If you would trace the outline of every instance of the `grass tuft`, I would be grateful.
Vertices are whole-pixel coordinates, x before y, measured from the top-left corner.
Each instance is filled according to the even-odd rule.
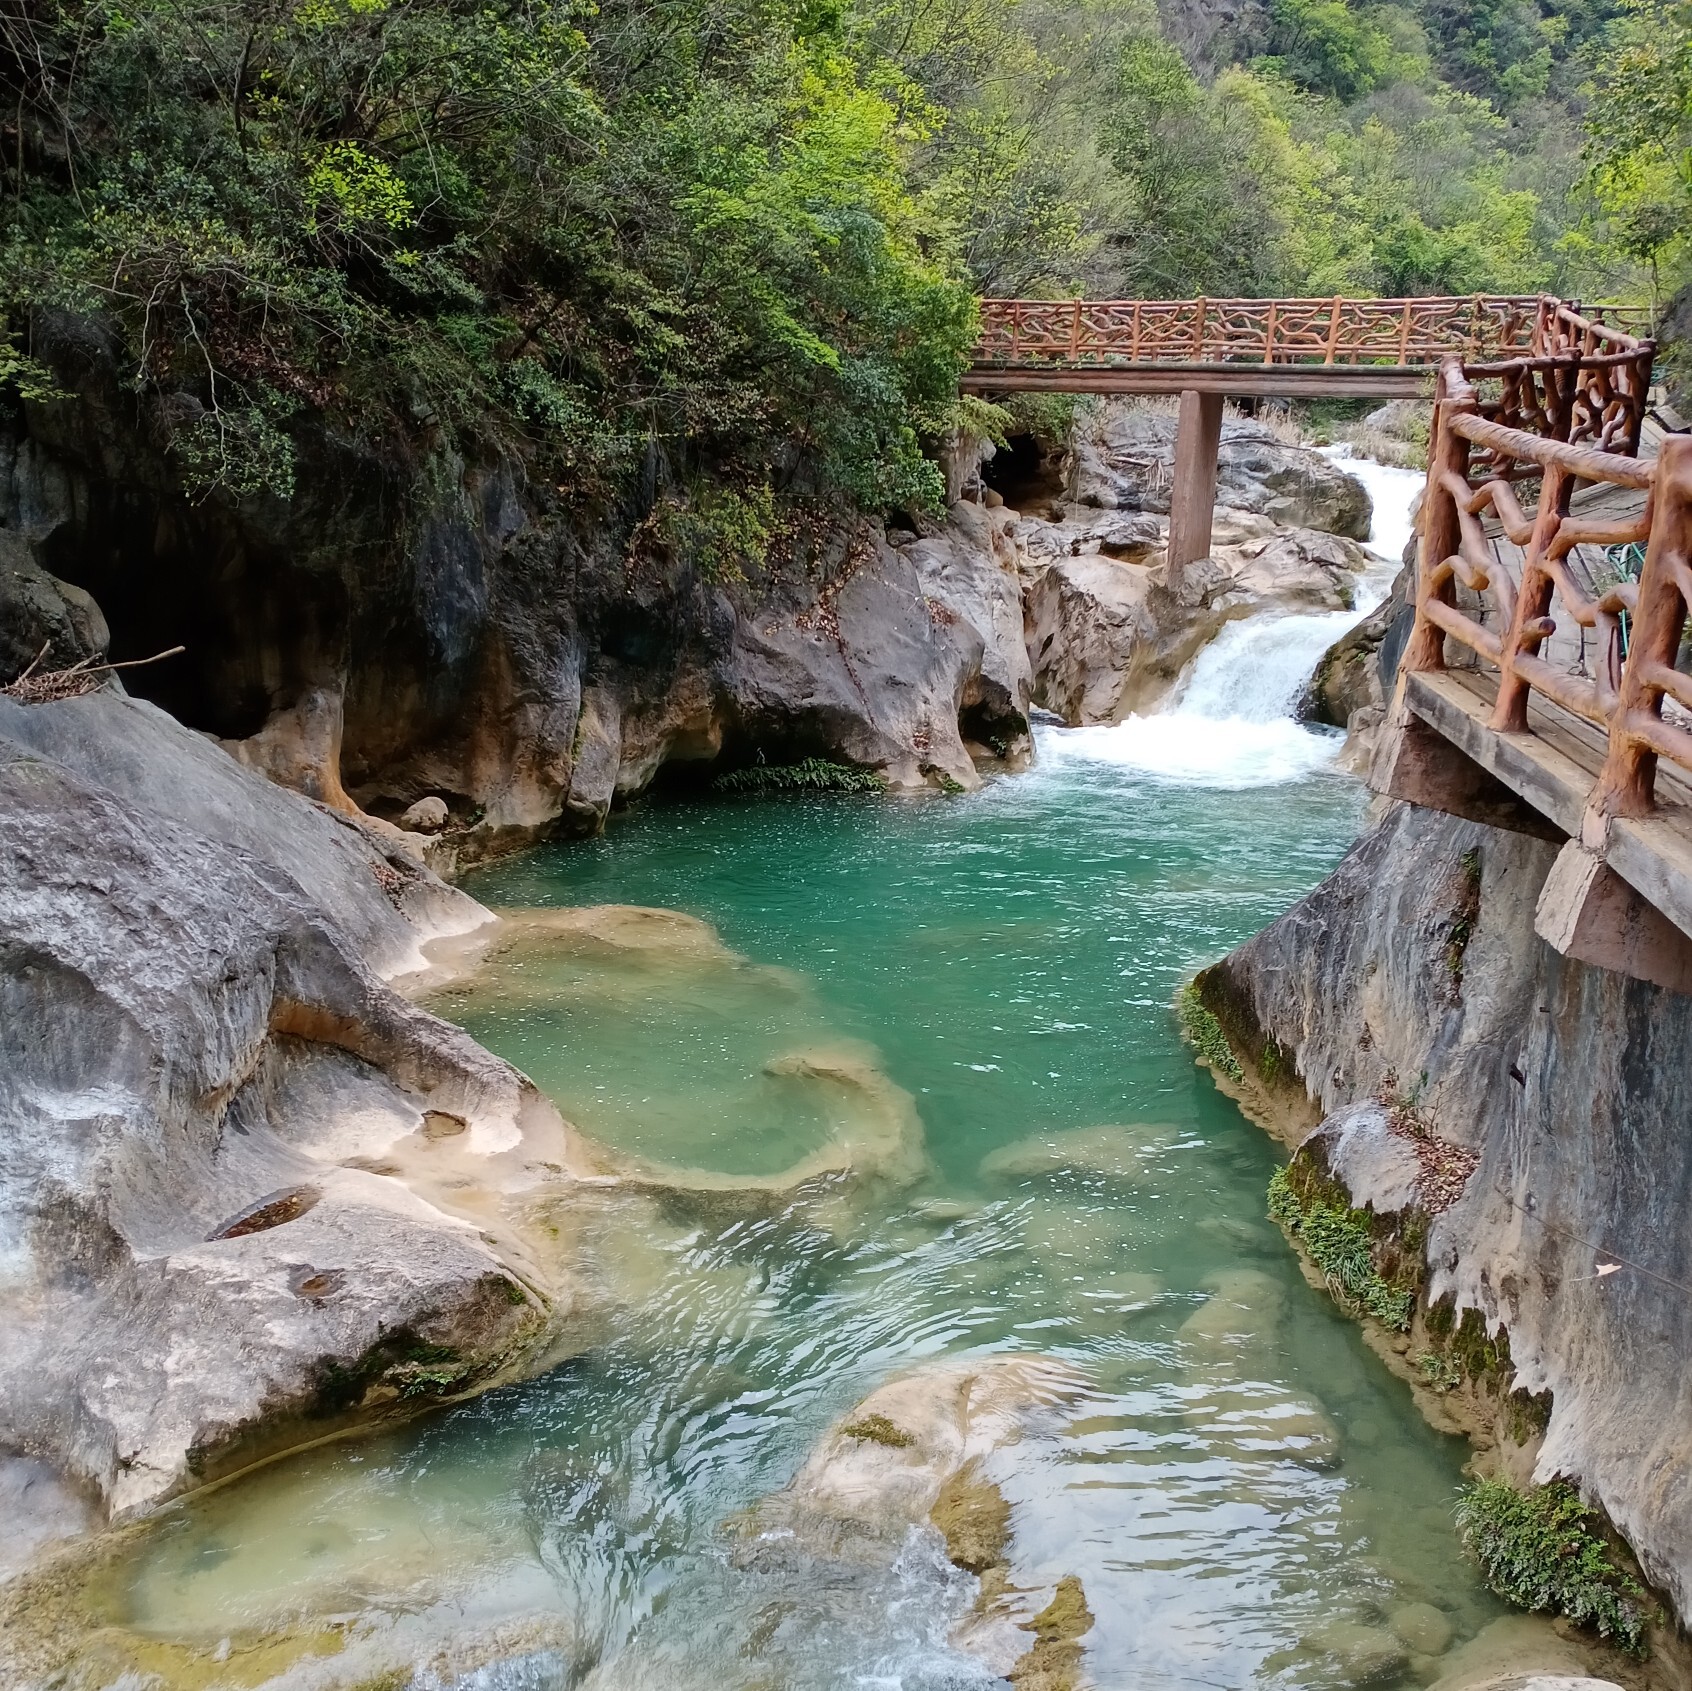
[[[1198,1054],[1216,1070],[1236,1082],[1244,1081],[1243,1069],[1228,1043],[1218,1018],[1203,1004],[1196,983],[1189,983],[1181,989],[1177,999],[1177,1013],[1183,1032]]]
[[[1414,1302],[1412,1290],[1392,1286],[1381,1276],[1374,1263],[1369,1213],[1334,1203],[1301,1200],[1292,1183],[1288,1167],[1277,1170],[1268,1187],[1268,1214],[1303,1243],[1309,1256],[1337,1297],[1396,1331],[1408,1330]]]
[[[1502,1479],[1480,1480],[1466,1490],[1457,1508],[1457,1527],[1466,1547],[1479,1563],[1489,1586],[1496,1594],[1529,1611],[1561,1614],[1641,1658],[1647,1654],[1645,1592],[1614,1560],[1607,1542],[1595,1531],[1596,1517],[1583,1503],[1574,1487],[1560,1480],[1524,1493]]]
[[[818,758],[810,758],[791,765],[753,765],[717,776],[712,783],[713,790],[722,794],[739,797],[757,797],[786,792],[860,792],[885,790],[885,780],[877,772]]]

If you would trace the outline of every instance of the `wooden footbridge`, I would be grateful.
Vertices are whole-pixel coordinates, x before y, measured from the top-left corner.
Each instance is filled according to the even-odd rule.
[[[1138,395],[1180,394],[1169,535],[1170,566],[1178,569],[1210,552],[1222,407],[1227,398],[1288,397],[1430,397],[1442,365],[1453,357],[1482,379],[1527,364],[1535,381],[1547,367],[1562,368],[1578,348],[1589,387],[1604,386],[1605,446],[1635,450],[1654,349],[1649,343],[1594,321],[1563,302],[1537,296],[1478,296],[1471,298],[1373,299],[984,300],[978,341],[963,387],[978,394],[1036,391]],[[1553,403],[1575,403],[1558,385]]]
[[[1535,914],[1537,932],[1563,954],[1692,994],[1692,434],[1664,433],[1655,452],[1641,455],[1655,345],[1619,316],[1544,297],[1392,300],[987,301],[967,390],[1181,394],[1169,546],[1174,569],[1208,552],[1222,402],[1228,396],[1426,396],[1434,402],[1429,471],[1421,507],[1414,624],[1397,671],[1392,728],[1371,784],[1397,798],[1563,842]]]

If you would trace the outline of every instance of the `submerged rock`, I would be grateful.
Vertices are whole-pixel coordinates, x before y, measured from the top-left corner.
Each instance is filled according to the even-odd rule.
[[[1147,1125],[1133,1127],[1107,1125],[1090,1128],[1058,1130],[1031,1136],[986,1154],[980,1165],[980,1175],[988,1180],[1018,1180],[1058,1174],[1101,1177],[1109,1180],[1134,1182],[1144,1176],[1146,1158],[1172,1130],[1161,1126]]]
[[[830,1556],[878,1554],[876,1547],[897,1543],[911,1524],[929,1519],[950,1483],[996,1450],[1019,1439],[1032,1418],[1061,1406],[1078,1392],[1082,1382],[1070,1366],[1044,1357],[1013,1355],[931,1365],[884,1384],[833,1425],[786,1488],[758,1505],[746,1521],[743,1538],[748,1556],[773,1535],[800,1542]],[[957,1529],[970,1508],[978,1520],[971,1533],[972,1555],[981,1548],[979,1496],[968,1505],[954,1493],[946,1514]]]

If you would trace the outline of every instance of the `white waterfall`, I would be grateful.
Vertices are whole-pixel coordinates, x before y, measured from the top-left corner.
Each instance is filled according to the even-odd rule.
[[[1132,715],[1117,725],[1044,732],[1040,748],[1047,757],[1107,762],[1182,784],[1236,788],[1274,784],[1298,778],[1332,761],[1343,740],[1336,731],[1306,726],[1294,717],[1299,696],[1324,651],[1379,604],[1389,590],[1411,530],[1410,507],[1423,481],[1422,474],[1352,457],[1348,447],[1326,449],[1367,487],[1375,506],[1367,548],[1375,563],[1357,577],[1355,610],[1309,614],[1263,613],[1230,623],[1194,659],[1163,710],[1150,716]]]

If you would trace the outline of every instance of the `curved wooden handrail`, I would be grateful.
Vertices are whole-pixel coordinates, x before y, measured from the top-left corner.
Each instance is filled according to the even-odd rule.
[[[1451,357],[1441,364],[1420,529],[1415,626],[1402,665],[1407,673],[1445,668],[1447,641],[1455,641],[1498,667],[1500,683],[1490,726],[1500,734],[1528,733],[1528,700],[1536,692],[1606,732],[1607,755],[1589,797],[1581,835],[1588,848],[1601,851],[1615,818],[1644,815],[1654,807],[1656,768],[1662,758],[1692,773],[1692,730],[1663,718],[1664,698],[1692,714],[1692,678],[1674,667],[1692,616],[1692,437],[1670,436],[1655,460],[1636,456],[1655,345],[1562,304],[1545,303],[1532,353],[1486,365]],[[1646,544],[1640,577],[1587,588],[1569,566],[1576,546]],[[1604,483],[1647,493],[1644,511],[1637,519],[1572,517],[1569,498],[1578,484]],[[1554,602],[1568,619],[1595,636],[1597,660],[1590,675],[1565,672],[1539,652],[1556,629]],[[1489,510],[1522,555],[1519,573],[1503,568],[1480,522]],[[1498,615],[1492,627],[1456,603],[1459,583]],[[1511,484],[1533,478],[1540,484],[1534,511],[1525,511]]]

